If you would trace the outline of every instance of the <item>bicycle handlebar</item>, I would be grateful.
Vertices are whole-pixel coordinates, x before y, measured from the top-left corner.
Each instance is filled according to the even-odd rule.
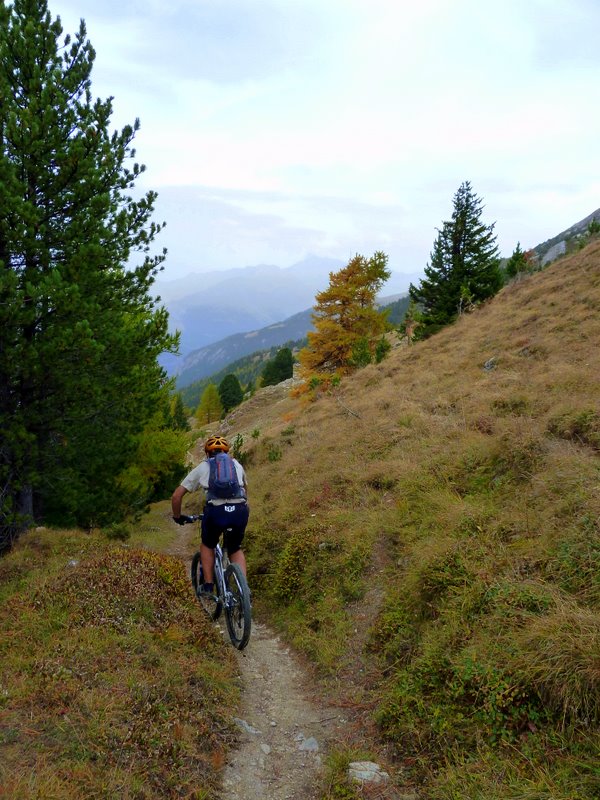
[[[187,518],[184,524],[188,524],[202,520],[203,516],[202,512],[201,514],[191,515],[187,515],[186,514]]]

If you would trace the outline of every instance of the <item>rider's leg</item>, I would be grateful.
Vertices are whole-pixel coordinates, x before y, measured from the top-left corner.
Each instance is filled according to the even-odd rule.
[[[220,531],[213,520],[214,512],[214,508],[209,505],[205,505],[201,528],[201,539],[200,554],[205,584],[214,584],[214,570],[215,556],[214,549],[219,540]]]
[[[248,521],[249,511],[246,504],[237,504],[234,511],[228,512],[231,516],[231,527],[227,528],[224,539],[230,562],[238,565],[246,577],[247,572],[245,556],[241,548],[246,526]]]
[[[215,556],[214,549],[209,547],[202,542],[200,549],[202,567],[205,583],[214,584],[214,570]]]
[[[246,564],[246,560],[243,551],[239,549],[233,553],[229,554],[230,561],[239,565],[245,577],[247,573]]]

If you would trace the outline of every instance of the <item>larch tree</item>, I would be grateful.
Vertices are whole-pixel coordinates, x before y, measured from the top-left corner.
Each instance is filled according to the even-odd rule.
[[[375,303],[377,294],[391,274],[387,266],[387,256],[382,252],[376,252],[370,259],[357,254],[344,268],[335,273],[330,273],[330,283],[328,288],[317,294],[312,318],[315,330],[308,333],[308,346],[301,351],[298,356],[303,374],[307,377],[312,375],[323,376],[349,373],[356,365],[359,352],[362,364],[366,359],[365,348],[370,360],[374,359],[378,341],[387,327],[386,314],[378,310]]]
[[[493,224],[486,224],[481,220],[483,209],[482,201],[473,191],[469,181],[462,183],[454,196],[452,219],[443,223],[434,244],[430,260],[425,270],[425,278],[421,280],[418,287],[411,285],[409,291],[410,298],[422,311],[420,326],[414,333],[417,338],[428,336],[455,320],[463,311],[494,295],[501,287],[503,282]]]
[[[207,424],[220,420],[223,413],[223,409],[217,385],[210,383],[205,389],[203,393],[199,404],[196,410],[196,419],[201,426]]]
[[[151,255],[151,244],[162,227],[151,220],[156,195],[152,191],[134,200],[130,194],[145,167],[137,163],[132,145],[139,122],[110,133],[111,100],[91,99],[91,73],[95,55],[82,20],[75,37],[64,36],[59,17],[53,20],[45,0],[0,0],[0,307],[0,422],[4,434],[0,450],[0,537],[6,543],[34,519],[48,518],[88,526],[119,517],[125,501],[118,478],[135,457],[140,435],[152,417],[154,407],[165,391],[166,375],[156,361],[160,352],[176,350],[177,340],[168,334],[166,310],[158,307],[149,292],[166,253]]]

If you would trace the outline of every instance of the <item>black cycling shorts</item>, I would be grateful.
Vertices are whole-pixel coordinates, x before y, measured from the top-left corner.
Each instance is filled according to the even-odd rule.
[[[201,527],[201,539],[203,544],[212,549],[216,547],[222,532],[224,537],[224,546],[230,556],[240,549],[249,517],[249,508],[246,502],[218,505],[206,504],[203,510],[203,517]]]

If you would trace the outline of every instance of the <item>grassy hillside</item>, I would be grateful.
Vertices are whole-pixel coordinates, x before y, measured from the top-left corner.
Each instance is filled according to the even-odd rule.
[[[87,798],[150,800],[156,798],[185,797],[204,800],[218,796],[219,772],[234,731],[230,718],[237,702],[236,669],[231,650],[199,611],[180,560],[140,548],[142,544],[165,549],[169,535],[161,533],[165,514],[152,513],[127,546],[112,543],[100,535],[87,535],[77,531],[45,531],[29,533],[0,563],[0,796],[17,800],[79,800]]]
[[[419,800],[587,800],[600,796],[599,710],[600,703],[600,242],[504,289],[492,302],[424,343],[396,348],[382,364],[369,366],[313,402],[290,398],[283,387],[268,387],[237,408],[223,427],[230,436],[242,433],[250,483],[251,520],[247,548],[255,605],[313,663],[321,692],[348,709],[347,742],[333,758],[327,798],[368,796],[337,781],[350,754],[382,759],[404,796],[417,789]],[[0,562],[0,788],[10,798],[216,798],[219,774],[232,733],[230,722],[236,703],[234,654],[197,611],[181,561],[152,551],[170,551],[175,534],[166,504],[156,506],[125,546],[79,532],[33,532]]]
[[[252,506],[249,560],[257,604],[313,660],[325,681],[358,698],[376,724],[396,768],[429,798],[541,798],[586,800],[600,796],[598,716],[600,707],[600,375],[600,243],[595,242],[580,253],[505,288],[492,302],[424,343],[396,349],[381,365],[364,368],[332,394],[308,404],[285,398],[270,408],[237,410],[235,431],[245,434]]]

